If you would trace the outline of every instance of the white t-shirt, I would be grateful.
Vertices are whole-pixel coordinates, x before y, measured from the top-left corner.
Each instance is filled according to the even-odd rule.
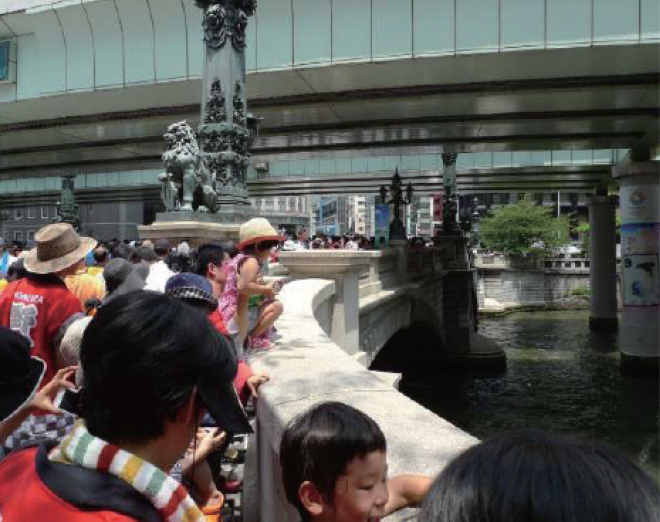
[[[164,293],[165,291],[165,285],[171,276],[176,275],[167,266],[164,261],[161,260],[151,266],[144,289]]]

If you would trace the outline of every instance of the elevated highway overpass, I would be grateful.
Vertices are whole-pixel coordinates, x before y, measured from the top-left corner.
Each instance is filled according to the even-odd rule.
[[[654,147],[658,143],[660,36],[660,0],[467,0],[462,2],[339,0],[270,0],[259,7],[248,31],[248,88],[252,111],[264,118],[261,135],[254,148],[255,162],[315,158],[437,154],[444,151],[477,152],[625,149]],[[73,172],[117,172],[158,168],[163,147],[161,135],[168,124],[181,118],[197,124],[202,62],[201,13],[189,0],[121,0],[65,1],[11,0],[0,8],[0,38],[11,42],[8,80],[0,85],[0,179],[39,177]]]

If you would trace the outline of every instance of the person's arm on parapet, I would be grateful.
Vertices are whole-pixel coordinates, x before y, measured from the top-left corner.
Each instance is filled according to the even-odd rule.
[[[385,509],[385,516],[404,508],[420,504],[428,492],[432,482],[431,477],[424,475],[405,474],[394,477],[388,481],[389,499]]]

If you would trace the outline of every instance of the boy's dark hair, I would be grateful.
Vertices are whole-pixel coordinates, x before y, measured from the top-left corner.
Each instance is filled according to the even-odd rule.
[[[348,405],[337,402],[326,402],[317,405],[292,420],[285,429],[280,446],[280,461],[283,473],[283,481],[288,501],[297,508],[303,520],[309,520],[309,515],[299,499],[298,492],[300,485],[307,480],[313,483],[327,502],[332,502],[337,481],[346,471],[347,466],[356,458],[365,456],[374,451],[386,452],[386,441],[384,435],[376,422],[366,414]]]
[[[207,277],[208,268],[208,264],[211,263],[217,266],[221,266],[226,252],[222,245],[215,243],[208,243],[199,247],[197,252],[195,265],[194,269],[194,273],[203,277]]]
[[[186,403],[200,378],[213,367],[217,359],[225,357],[222,351],[228,348],[203,313],[174,298],[152,292],[138,291],[118,297],[99,308],[98,312],[85,331],[81,346],[81,363],[86,377],[81,399],[81,416],[86,419],[87,427],[92,434],[115,444],[129,443],[140,444],[163,435],[166,419],[173,419],[175,415]]]
[[[563,436],[529,430],[500,435],[467,450],[452,461],[436,479],[425,499],[419,518],[419,522],[469,522],[481,520],[492,522],[577,522],[596,521],[621,522],[644,522],[660,519],[660,492],[656,483],[639,468],[622,455],[604,446]]]

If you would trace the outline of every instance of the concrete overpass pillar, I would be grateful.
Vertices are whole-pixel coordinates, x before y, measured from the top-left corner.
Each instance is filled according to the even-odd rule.
[[[615,331],[618,325],[617,310],[616,281],[616,233],[614,201],[607,194],[594,196],[589,202],[590,242],[590,265],[591,311],[589,323],[592,330],[606,330]]]
[[[622,369],[647,373],[657,377],[660,358],[660,286],[659,263],[660,223],[660,162],[656,161],[632,162],[614,168],[614,174],[620,183],[621,235],[622,279],[622,290],[623,310],[619,340]]]

